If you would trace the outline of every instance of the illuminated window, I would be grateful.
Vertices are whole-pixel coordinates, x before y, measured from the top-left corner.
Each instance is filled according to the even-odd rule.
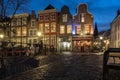
[[[81,27],[80,26],[76,26],[76,33],[79,34],[80,34],[81,30]]]
[[[22,31],[22,36],[26,36],[26,31],[27,31],[25,26],[24,28],[23,26]]]
[[[43,33],[43,24],[39,24],[39,30],[37,31],[41,31],[39,32]]]
[[[83,12],[80,16],[81,22],[85,22],[85,14]]]
[[[53,35],[51,37],[51,45],[55,45],[56,37],[57,36]]]
[[[65,32],[65,26],[60,26],[60,34],[64,34]]]
[[[25,36],[26,36],[26,28],[24,27],[23,26],[21,31],[21,27],[20,27],[18,28],[17,29],[17,36],[22,36],[20,35]],[[22,35],[21,33],[22,31]]]
[[[48,45],[49,45],[49,36],[47,35],[45,35],[45,44]]]
[[[19,26],[17,29],[17,36],[20,36],[21,34],[21,28]]]
[[[62,16],[62,20],[63,22],[67,22],[67,14],[63,14]]]
[[[56,32],[56,23],[51,23],[51,32]]]
[[[46,23],[45,26],[45,33],[48,33],[49,31],[49,23]]]
[[[33,38],[29,38],[28,41],[30,43],[37,43],[37,39]]]
[[[52,14],[51,15],[51,20],[55,20],[56,16],[56,14],[54,13]]]
[[[91,25],[89,25],[90,33],[93,34],[93,26]]]
[[[91,26],[87,25],[85,27],[85,34],[90,34],[90,27]]]
[[[67,33],[69,33],[67,34],[72,33],[72,25],[68,25],[67,28]]]
[[[49,14],[45,15],[45,20],[48,21],[49,21],[49,15],[47,15]]]
[[[35,29],[30,29],[29,32],[29,36],[36,36],[36,34],[37,30]]]

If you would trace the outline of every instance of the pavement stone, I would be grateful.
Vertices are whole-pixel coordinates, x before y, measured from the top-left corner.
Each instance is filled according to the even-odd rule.
[[[43,57],[39,56],[36,57],[36,59],[40,62],[38,67],[36,68],[34,68],[30,70],[28,70],[24,72],[16,74],[12,76],[7,77],[6,80],[102,80],[102,65],[103,57],[102,55],[92,54],[83,55],[83,53],[81,54],[82,53],[68,52],[62,52],[62,54],[52,55],[48,55]],[[117,72],[117,73],[113,71],[111,71],[110,78],[110,80],[120,80],[119,74],[116,74],[120,72]],[[111,75],[114,74],[113,73],[118,75]]]

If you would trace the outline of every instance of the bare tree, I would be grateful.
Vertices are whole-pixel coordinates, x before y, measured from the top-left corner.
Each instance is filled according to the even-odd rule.
[[[14,17],[15,14],[22,11],[26,10],[27,6],[30,1],[31,0],[0,0],[0,29],[2,29],[5,36],[6,29],[9,27],[10,27],[9,30],[10,28],[10,32],[11,31],[11,27],[10,26],[11,22]],[[12,15],[11,18],[8,16]]]

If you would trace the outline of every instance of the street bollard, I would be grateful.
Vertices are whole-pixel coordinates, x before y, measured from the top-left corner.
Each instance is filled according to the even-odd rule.
[[[46,44],[44,48],[45,52],[45,56],[46,54]]]
[[[6,76],[6,67],[4,63],[3,55],[2,54],[1,63],[1,78],[4,80]]]

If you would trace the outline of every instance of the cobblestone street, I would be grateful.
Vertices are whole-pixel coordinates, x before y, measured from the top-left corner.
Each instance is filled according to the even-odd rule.
[[[92,54],[87,55],[89,54],[84,55],[80,53],[64,52],[62,54],[50,55],[49,54],[46,58],[45,56],[42,62],[41,56],[35,58],[38,60],[39,60],[39,67],[16,74],[12,76],[7,77],[6,80],[102,80],[102,57],[104,56],[100,55]],[[113,80],[112,77],[111,80]]]

